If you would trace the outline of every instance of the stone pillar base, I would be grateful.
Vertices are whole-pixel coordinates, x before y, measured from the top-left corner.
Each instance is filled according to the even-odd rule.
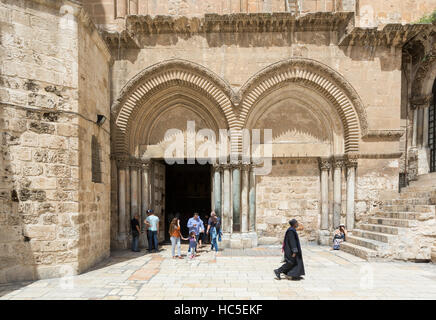
[[[139,237],[139,248],[148,248],[148,244],[147,233],[145,230],[145,232],[141,232],[141,233]]]
[[[128,244],[128,238],[126,233],[119,233],[117,239],[115,247],[118,249],[126,249]]]
[[[239,249],[252,248],[257,247],[258,243],[257,233],[255,232],[250,232],[246,233],[224,233],[221,245],[224,248]]]
[[[317,241],[319,245],[321,245],[330,246],[332,241],[332,237],[330,231],[328,230],[319,230],[318,233],[318,237]]]

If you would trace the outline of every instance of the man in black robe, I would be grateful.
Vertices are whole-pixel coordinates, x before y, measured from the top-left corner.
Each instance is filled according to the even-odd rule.
[[[283,245],[285,263],[279,268],[273,271],[277,280],[281,280],[280,276],[282,272],[293,280],[300,280],[301,276],[305,275],[304,266],[299,238],[296,230],[298,227],[298,223],[296,219],[291,219],[293,220],[289,221],[290,227],[286,232]]]

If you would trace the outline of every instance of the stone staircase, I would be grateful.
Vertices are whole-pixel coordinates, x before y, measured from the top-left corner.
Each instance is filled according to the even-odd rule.
[[[341,244],[341,250],[355,255],[367,260],[395,260],[428,261],[436,258],[436,221],[435,217],[436,205],[436,173],[418,177],[418,181],[413,182],[406,188],[402,188],[401,193],[393,192],[387,192],[381,196],[382,204],[375,212],[375,214],[356,224],[355,229],[349,233],[347,241]]]

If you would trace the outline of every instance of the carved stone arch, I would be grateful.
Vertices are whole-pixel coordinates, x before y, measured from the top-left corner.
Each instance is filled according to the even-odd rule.
[[[135,115],[142,106],[154,95],[162,90],[169,87],[176,86],[181,88],[186,87],[197,91],[214,103],[218,105],[224,116],[229,127],[235,126],[239,126],[239,121],[234,111],[231,100],[234,94],[229,84],[211,71],[200,65],[189,61],[176,59],[161,62],[149,67],[140,72],[129,81],[123,88],[111,108],[113,131],[115,133],[113,143],[114,153],[128,153],[128,147],[127,134]]]
[[[138,157],[137,150],[138,145],[146,145],[150,144],[150,135],[156,123],[160,118],[168,113],[172,109],[177,106],[186,110],[194,113],[207,123],[207,128],[213,130],[217,135],[219,129],[228,129],[228,125],[226,120],[218,105],[212,104],[207,97],[203,96],[192,88],[182,88],[181,87],[168,87],[160,91],[151,97],[143,107],[138,109],[132,117],[136,121],[132,121],[127,134],[128,148],[128,152],[133,155]],[[177,129],[181,128],[171,127]]]
[[[410,44],[409,47],[420,44],[421,51],[416,54],[421,61],[419,66],[415,74],[412,84],[412,104],[418,100],[428,100],[424,103],[428,103],[432,96],[432,89],[436,76],[436,27],[433,27],[432,35],[430,34],[422,34]]]
[[[344,128],[345,152],[357,152],[359,149],[359,142],[362,135],[366,135],[368,128],[366,113],[362,102],[354,88],[338,73],[326,65],[311,59],[301,58],[292,58],[292,59],[281,61],[265,68],[252,77],[240,90],[241,101],[240,112],[240,120],[244,127],[249,115],[253,108],[259,100],[284,82],[297,82],[313,89],[328,99],[335,107],[343,123]]]

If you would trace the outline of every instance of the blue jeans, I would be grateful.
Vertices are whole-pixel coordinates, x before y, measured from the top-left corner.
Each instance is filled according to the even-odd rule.
[[[151,252],[153,248],[153,244],[156,251],[158,251],[158,242],[157,231],[155,231],[147,230],[148,241],[148,245],[149,249],[147,249]]]
[[[213,250],[215,248],[216,253],[218,251],[217,236],[218,236],[217,231],[215,227],[214,226],[211,230],[211,250]]]
[[[132,251],[138,251],[138,245],[139,239],[139,235],[137,236],[133,236],[132,243]]]
[[[174,258],[175,254],[175,248],[177,245],[177,251],[179,258],[181,255],[181,241],[180,237],[176,238],[177,237],[170,237],[171,242],[172,246],[172,255]]]

